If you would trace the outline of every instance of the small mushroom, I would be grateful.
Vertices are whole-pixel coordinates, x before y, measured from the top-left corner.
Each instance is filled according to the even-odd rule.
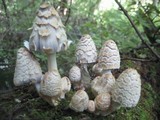
[[[32,83],[36,83],[36,82],[41,80],[42,75],[42,71],[40,65],[33,55],[25,48],[21,48],[19,49],[18,49],[17,53],[17,57],[15,70],[13,82],[14,82],[15,86],[20,86],[26,84],[28,84],[32,82]]]
[[[95,102],[93,100],[89,100],[87,110],[92,113],[95,112]]]
[[[95,95],[93,96],[97,96],[98,94],[105,93],[110,93],[113,85],[114,85],[115,81],[115,78],[114,77],[111,73],[107,74],[108,73],[104,74],[100,77],[101,76],[98,76],[92,81],[91,86],[92,90],[91,88],[93,94]]]
[[[60,101],[60,97],[62,93],[62,82],[61,77],[58,71],[56,70],[52,70],[54,71],[50,71],[46,72],[41,81],[41,85],[40,90],[41,95],[44,96],[42,95],[49,97],[51,99],[51,103],[48,103],[55,106],[58,105],[59,101]]]
[[[95,103],[96,108],[96,112],[94,112],[98,115],[107,111],[111,103],[111,97],[109,93],[102,93],[98,95],[97,95],[94,101]]]
[[[61,98],[64,99],[65,98],[65,94],[70,91],[71,87],[71,83],[68,77],[64,77],[61,79],[62,83],[62,87]]]
[[[37,15],[34,21],[32,29],[32,33],[31,33],[29,41],[30,49],[36,51],[42,51],[46,53],[48,57],[48,71],[57,70],[56,53],[67,49],[70,43],[71,42],[67,40],[66,32],[65,34],[64,26],[61,21],[60,17],[54,7],[49,5],[48,3],[43,3],[40,7],[37,13]]]
[[[84,88],[88,88],[90,87],[90,83],[91,79],[88,71],[87,66],[89,63],[93,63],[96,62],[97,58],[97,52],[94,42],[91,37],[91,36],[87,34],[87,35],[82,36],[78,43],[76,50],[76,58],[77,64],[78,62],[81,66],[82,80],[81,78],[83,85],[86,87]]]
[[[113,86],[111,93],[112,94],[111,98],[112,96],[112,104],[111,108],[108,113],[108,114],[112,112],[121,107],[135,107],[137,104],[139,100],[141,92],[141,81],[140,76],[137,71],[137,70],[130,68],[122,72],[118,78]]]
[[[69,105],[69,107],[73,110],[77,112],[82,112],[87,109],[88,104],[89,100],[88,94],[83,90],[78,90],[73,96]]]
[[[75,65],[70,69],[69,73],[69,77],[71,81],[72,84],[73,82],[74,88],[75,89],[80,89],[81,87],[81,71],[79,67]]]

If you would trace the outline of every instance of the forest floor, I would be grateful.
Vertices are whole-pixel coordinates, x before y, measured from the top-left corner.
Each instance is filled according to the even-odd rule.
[[[159,87],[157,83],[154,82],[159,80],[157,80],[159,76],[157,74],[159,68],[152,64],[157,64],[155,63],[149,64],[151,63],[134,62],[129,60],[125,60],[125,65],[122,64],[121,70],[114,71],[113,74],[117,77],[122,71],[128,67],[132,67],[136,68],[141,75],[142,82],[142,86],[141,97],[139,102],[137,106],[133,108],[122,108],[118,110],[110,115],[105,117],[101,116],[97,116],[92,113],[85,111],[81,113],[77,113],[69,109],[68,105],[71,98],[74,92],[73,91],[69,92],[66,96],[66,99],[61,101],[60,105],[56,107],[51,106],[41,98],[40,98],[35,89],[34,86],[15,87],[13,89],[2,91],[0,91],[0,119],[3,120],[17,120],[15,119],[26,120],[34,119],[43,120],[51,120],[49,119],[56,120],[106,120],[104,119],[113,120],[159,120],[160,110],[160,100],[159,102],[160,97],[160,93],[159,93],[157,88]]]

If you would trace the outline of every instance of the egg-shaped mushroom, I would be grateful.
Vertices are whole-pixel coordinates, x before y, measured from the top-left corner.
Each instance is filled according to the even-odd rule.
[[[69,105],[69,107],[73,110],[77,112],[82,112],[87,109],[88,104],[89,100],[88,94],[83,90],[78,90],[73,96]]]
[[[72,85],[73,83],[74,89],[80,89],[81,87],[81,72],[80,68],[76,65],[75,65],[70,69],[69,74],[69,80],[70,78]]]
[[[141,81],[140,76],[137,71],[137,70],[130,68],[122,72],[116,81],[111,92],[112,94],[112,100],[115,102],[119,103],[121,106],[122,107],[135,107],[137,104],[139,100],[141,91]]]
[[[95,112],[95,102],[93,100],[89,100],[87,108],[88,111],[92,113]]]
[[[101,76],[96,77],[91,83],[91,88],[92,92],[96,97],[98,94],[105,93],[110,93],[115,82],[115,79],[113,75],[109,72],[105,74],[104,74]]]
[[[40,65],[36,59],[35,58],[33,54],[25,48],[20,48],[19,50],[18,48],[17,55],[16,64],[14,76],[13,81],[15,85],[16,86],[20,86],[25,84],[34,83],[35,83],[41,80],[42,75],[42,71]]]
[[[55,106],[58,105],[59,101],[60,101],[60,97],[62,92],[62,82],[61,77],[58,71],[56,70],[55,70],[51,72],[49,71],[50,72],[46,72],[41,81],[40,92],[41,94],[47,96],[51,98],[52,102],[53,103],[49,103],[52,104]]]

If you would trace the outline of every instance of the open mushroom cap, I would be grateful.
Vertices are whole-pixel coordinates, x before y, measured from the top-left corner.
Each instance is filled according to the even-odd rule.
[[[103,69],[104,70],[119,69],[120,67],[120,58],[119,51],[116,44],[113,40],[109,40],[105,42],[102,47],[99,54],[98,59],[98,67]]]
[[[31,50],[39,51],[43,51],[48,54],[58,52],[64,50],[66,50],[68,46],[68,42],[66,34],[64,29],[64,25],[63,25],[59,15],[58,14],[54,7],[50,5],[47,3],[43,3],[40,7],[37,13],[37,15],[34,21],[32,28],[32,33],[31,33],[29,42]]]
[[[69,105],[71,109],[77,112],[82,112],[87,109],[88,104],[89,100],[88,94],[83,90],[78,90],[73,96]]]
[[[105,111],[109,108],[111,101],[111,97],[109,93],[102,93],[98,95],[97,96],[94,101],[95,103],[96,109],[98,110]]]
[[[97,58],[97,52],[96,47],[93,40],[92,39],[90,35],[86,34],[87,35],[83,35],[79,41],[77,45],[76,54],[76,61],[79,63],[91,63],[96,62]]]
[[[141,81],[140,76],[137,71],[137,70],[130,68],[122,72],[118,78],[113,86],[113,88],[111,92],[112,94],[112,99],[113,101],[118,103],[123,107],[132,107],[136,106],[139,100],[141,91]]]
[[[20,48],[19,50],[18,48],[17,57],[15,70],[14,77],[13,81],[15,85],[15,86],[19,86],[33,82],[33,83],[37,83],[36,82],[41,80],[42,75],[42,71],[40,65],[33,55],[25,48]]]
[[[62,84],[61,77],[58,71],[56,70],[52,71],[46,72],[41,81],[41,86],[40,90],[41,94],[52,97],[56,96],[60,96],[61,92]]]

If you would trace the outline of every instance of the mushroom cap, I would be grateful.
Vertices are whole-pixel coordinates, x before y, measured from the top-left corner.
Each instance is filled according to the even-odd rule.
[[[48,54],[58,52],[64,50],[66,50],[68,46],[68,42],[66,34],[64,29],[64,25],[63,25],[59,15],[58,14],[54,7],[49,5],[48,3],[43,3],[40,7],[37,13],[37,15],[33,24],[32,28],[32,32],[30,36],[29,43],[31,50],[39,51],[43,51]]]
[[[111,74],[113,73],[106,73],[108,74],[103,74],[101,77],[99,76],[94,79],[91,84],[91,89],[93,94],[96,96],[99,94],[104,93],[108,93],[106,92],[110,93],[115,82],[115,79],[113,75]]]
[[[116,44],[113,40],[109,40],[105,42],[102,47],[99,54],[98,59],[98,67],[104,69],[102,70],[115,69],[119,69],[120,67],[120,58],[119,51]]]
[[[61,93],[62,89],[62,84],[61,77],[58,71],[56,70],[52,71],[50,71],[46,72],[41,81],[41,85],[40,90],[41,94],[52,97],[58,96],[59,97]]]
[[[79,82],[81,79],[81,71],[79,67],[75,65],[70,69],[69,73],[69,77],[72,83],[73,82],[74,83],[75,82]]]
[[[113,86],[113,88],[111,92],[112,94],[112,99],[113,101],[118,103],[121,104],[122,107],[132,107],[136,106],[138,102],[140,97],[141,87],[141,81],[140,76],[136,70],[131,68],[129,68],[122,72],[118,78]]]
[[[69,105],[71,109],[77,112],[82,112],[87,109],[88,104],[89,100],[88,94],[83,90],[78,90],[73,96]]]
[[[92,40],[91,36],[87,34],[88,35],[83,35],[79,41],[77,45],[76,52],[76,61],[79,63],[91,63],[96,62],[97,58],[97,52],[96,47],[93,40]]]
[[[93,100],[89,100],[87,110],[92,113],[93,112],[95,112],[95,102]]]
[[[109,108],[111,101],[111,97],[109,93],[102,93],[98,95],[97,96],[94,101],[95,103],[96,109],[98,110],[105,111]]]
[[[69,92],[71,88],[71,83],[68,77],[64,77],[61,79],[62,83],[62,89],[61,98],[65,98],[65,93]]]
[[[13,83],[14,81],[15,86],[20,86],[31,82],[36,83],[36,82],[41,80],[42,75],[42,71],[40,65],[33,55],[25,48],[20,48],[19,50],[18,48],[17,55],[16,64],[14,76]]]

